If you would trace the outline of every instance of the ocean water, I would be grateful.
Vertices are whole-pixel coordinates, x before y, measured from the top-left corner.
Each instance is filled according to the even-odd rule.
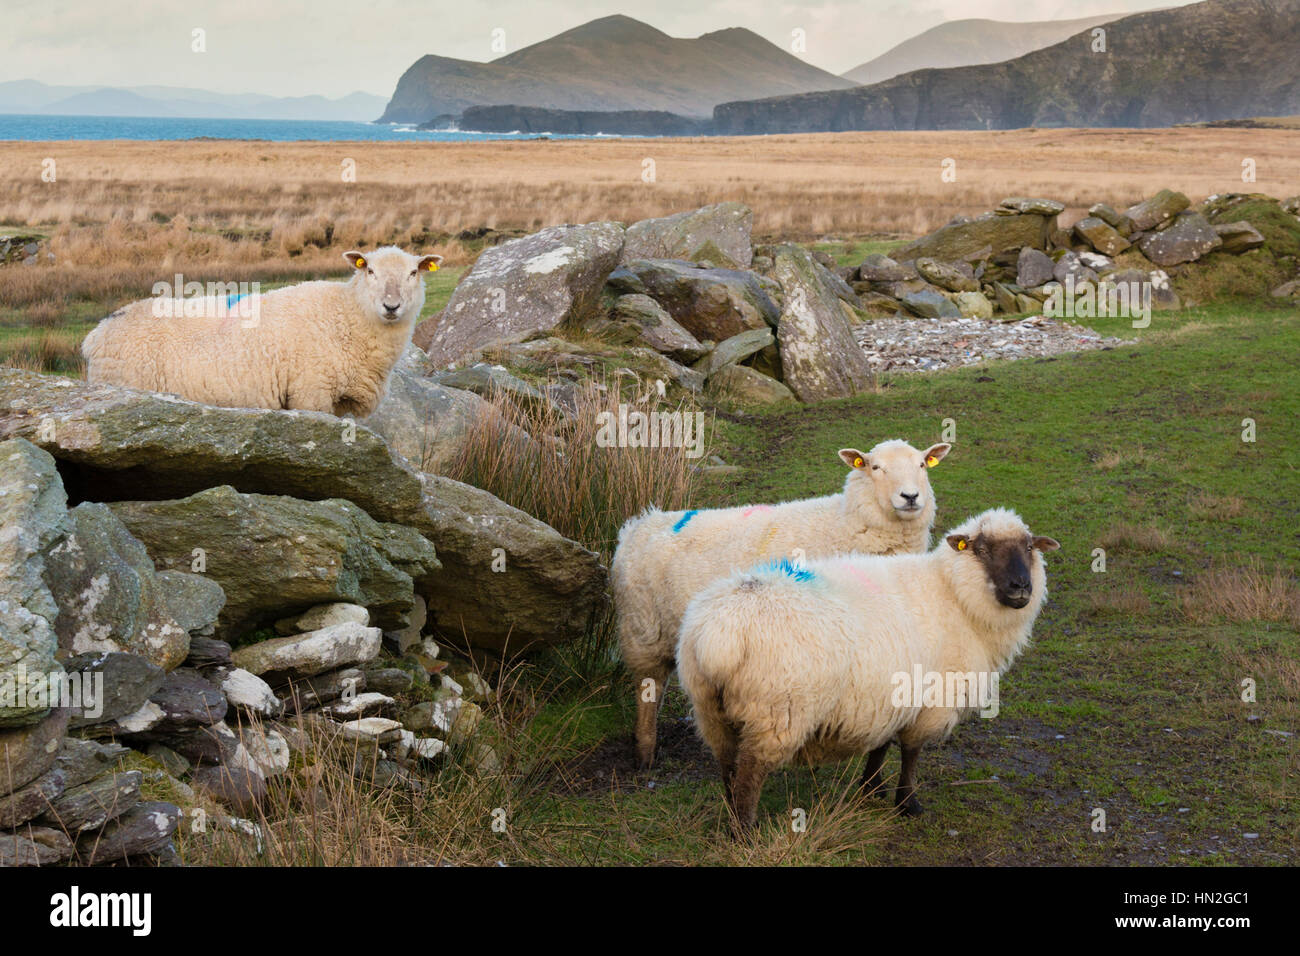
[[[283,120],[206,118],[175,118],[76,116],[0,114],[0,141],[118,140],[181,140],[198,138],[282,141],[421,141],[444,142],[526,139],[537,138],[536,133],[488,133],[468,131],[425,131],[409,126],[340,121]],[[588,139],[605,137],[554,135],[555,139]]]

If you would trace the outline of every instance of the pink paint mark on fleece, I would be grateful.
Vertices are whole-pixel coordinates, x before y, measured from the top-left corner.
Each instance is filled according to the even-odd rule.
[[[769,505],[753,505],[743,510],[742,517],[750,517],[752,514],[765,512],[773,510],[773,506]]]
[[[845,564],[846,569],[861,583],[863,587],[868,593],[877,594],[883,593],[882,589],[872,578],[859,568],[852,564]]]

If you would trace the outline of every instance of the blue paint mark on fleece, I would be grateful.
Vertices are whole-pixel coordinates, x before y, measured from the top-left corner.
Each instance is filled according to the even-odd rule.
[[[673,525],[672,529],[673,533],[679,533],[685,526],[698,512],[698,510],[689,510]]]
[[[227,297],[226,304],[227,308],[234,305],[246,296],[241,293],[230,293]]]
[[[814,578],[813,572],[805,568],[795,565],[786,557],[778,561],[774,561],[761,567],[760,570],[782,573],[798,582],[807,582]]]

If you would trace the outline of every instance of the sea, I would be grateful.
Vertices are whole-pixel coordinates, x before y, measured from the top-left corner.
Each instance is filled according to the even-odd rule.
[[[369,122],[214,118],[139,117],[0,114],[0,141],[121,140],[187,140],[191,139],[288,141],[463,142],[536,139],[543,136],[555,139],[598,139],[611,137],[518,132],[493,133],[455,130],[422,130],[410,125],[377,124]]]

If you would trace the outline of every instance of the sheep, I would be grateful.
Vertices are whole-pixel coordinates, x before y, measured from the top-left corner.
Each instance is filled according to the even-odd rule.
[[[792,761],[826,762],[868,753],[861,784],[864,793],[881,792],[881,768],[889,743],[896,738],[902,751],[902,769],[894,795],[896,807],[906,816],[921,813],[914,777],[921,746],[947,737],[964,714],[990,704],[972,686],[986,694],[1025,646],[1047,593],[1044,554],[1060,547],[1054,539],[1033,535],[1015,512],[998,507],[966,520],[927,554],[890,556],[847,555],[795,565],[788,561],[739,572],[711,584],[693,599],[683,617],[677,659],[679,677],[693,705],[697,730],[719,762],[725,799],[740,834],[753,828],[762,783],[769,772]]]
[[[839,458],[850,468],[842,493],[776,505],[755,505],[722,509],[664,512],[651,508],[622,525],[609,572],[618,619],[617,630],[622,657],[634,679],[638,702],[635,733],[638,764],[645,770],[654,762],[658,716],[666,680],[672,671],[678,628],[687,604],[695,592],[714,579],[782,554],[818,557],[854,551],[879,554],[924,552],[929,546],[935,506],[927,471],[945,457],[952,446],[940,442],[921,452],[898,439],[882,442],[865,454],[853,448],[840,449]]]
[[[373,412],[384,395],[390,373],[409,342],[424,302],[423,271],[436,271],[442,257],[435,255],[417,257],[390,245],[368,254],[352,251],[343,254],[354,270],[349,282],[313,281],[250,296],[211,296],[182,299],[156,297],[129,304],[101,321],[82,343],[90,381],[176,394],[184,398],[216,406],[311,410],[363,418]]]

